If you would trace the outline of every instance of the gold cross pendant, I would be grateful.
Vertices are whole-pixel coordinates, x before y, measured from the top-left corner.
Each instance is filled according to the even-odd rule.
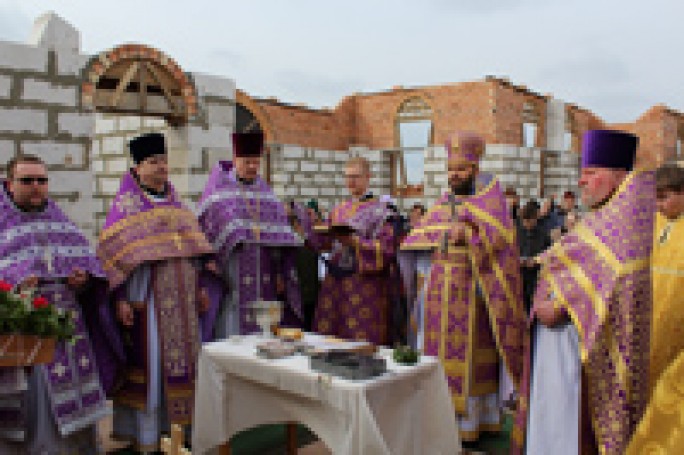
[[[173,240],[177,249],[180,251],[182,248],[182,243],[180,235],[178,233],[174,233],[173,236]]]

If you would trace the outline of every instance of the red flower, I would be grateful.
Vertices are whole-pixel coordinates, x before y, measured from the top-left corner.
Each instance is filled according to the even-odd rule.
[[[0,292],[9,292],[13,289],[12,285],[4,281],[0,281]]]
[[[49,304],[48,300],[44,297],[40,296],[33,299],[33,307],[36,309],[44,308],[48,306]]]

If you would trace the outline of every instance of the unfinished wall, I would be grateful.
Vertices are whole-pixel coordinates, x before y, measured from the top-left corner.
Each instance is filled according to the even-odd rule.
[[[145,119],[133,116],[103,116],[83,104],[84,78],[92,78],[98,70],[86,66],[93,61],[91,56],[80,54],[80,35],[76,29],[52,12],[37,19],[28,44],[0,42],[0,170],[12,156],[22,153],[36,154],[46,161],[50,175],[51,196],[84,231],[89,236],[94,239],[118,185],[118,180],[128,167],[127,140],[143,131],[161,131],[165,133],[171,152],[169,157],[172,179],[184,199],[189,202],[197,200],[205,184],[208,173],[217,160],[231,158],[230,135],[233,131],[235,104],[235,83],[230,79],[200,74],[189,75],[197,101],[197,109],[188,123],[178,127],[168,127],[162,119]],[[145,46],[125,45],[125,52],[131,53]],[[118,48],[98,56],[106,60],[111,54],[121,52]],[[159,58],[166,58],[160,51],[151,50]]]
[[[91,143],[90,136],[94,128],[94,115],[81,111],[79,101],[80,71],[88,58],[79,54],[80,40],[79,33],[67,23],[52,14],[41,17],[36,23],[28,44],[0,42],[0,168],[4,169],[6,162],[15,155],[25,153],[38,155],[46,161],[51,177],[50,185],[51,195],[72,219],[76,220],[82,229],[92,236],[95,227],[91,215],[96,208],[92,195],[93,176],[90,158]]]

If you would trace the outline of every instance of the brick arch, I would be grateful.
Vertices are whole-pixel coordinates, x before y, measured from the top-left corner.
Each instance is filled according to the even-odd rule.
[[[197,91],[190,75],[183,71],[175,60],[159,50],[142,44],[124,44],[93,56],[83,70],[83,82],[81,86],[81,100],[83,108],[93,110],[97,109],[95,96],[98,89],[98,83],[108,72],[113,66],[126,60],[131,61],[148,62],[155,65],[161,69],[165,78],[173,81],[175,89],[180,93],[179,97],[182,101],[182,120],[186,122],[196,117],[198,113],[198,102]]]
[[[425,103],[430,109],[432,114],[430,119],[432,123],[432,136],[430,139],[430,144],[434,146],[435,140],[435,135],[438,115],[434,105],[435,103],[430,94],[422,90],[411,90],[406,92],[405,96],[400,97],[391,110],[394,116],[393,120],[394,124],[394,142],[395,146],[399,146],[399,113],[405,103],[413,99],[419,99]]]
[[[270,120],[263,108],[250,96],[241,90],[237,89],[236,92],[236,104],[240,104],[252,113],[259,123],[264,135],[264,141],[267,143],[276,143],[276,136]]]

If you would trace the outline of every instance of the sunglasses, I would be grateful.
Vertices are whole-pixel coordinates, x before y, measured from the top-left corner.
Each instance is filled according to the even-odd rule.
[[[39,184],[40,185],[44,185],[48,183],[48,177],[20,177],[16,179],[21,183],[25,185],[30,185],[34,183],[34,182]]]

